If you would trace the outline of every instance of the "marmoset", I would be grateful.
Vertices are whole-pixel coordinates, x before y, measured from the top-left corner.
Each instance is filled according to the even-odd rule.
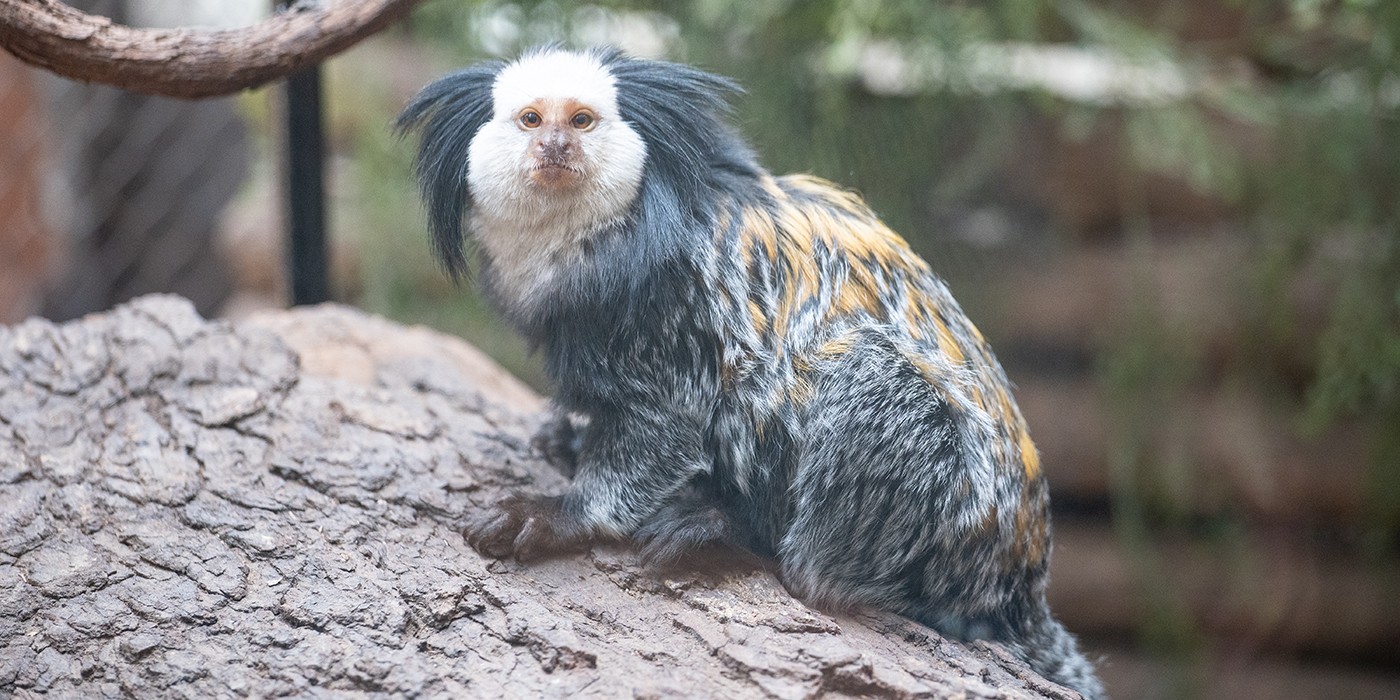
[[[542,353],[560,414],[584,417],[575,436],[563,420],[555,444],[575,446],[572,485],[557,497],[512,497],[466,525],[470,545],[488,556],[526,559],[583,546],[596,537],[635,537],[647,562],[673,558],[707,542],[730,541],[777,561],[782,581],[795,595],[817,606],[869,605],[898,612],[954,638],[998,640],[1042,674],[1091,698],[1104,697],[1101,686],[1072,636],[1052,617],[1045,598],[1050,542],[1046,487],[1039,460],[1000,364],[940,279],[857,195],[810,175],[775,177],[764,170],[728,120],[734,82],[681,64],[633,58],[611,49],[572,51],[549,46],[512,61],[477,64],[429,84],[405,107],[397,127],[421,136],[415,164],[436,255],[454,278],[466,273],[471,244],[480,285],[499,311]]]

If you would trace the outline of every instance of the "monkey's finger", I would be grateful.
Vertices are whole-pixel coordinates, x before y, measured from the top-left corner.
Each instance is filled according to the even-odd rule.
[[[468,524],[463,533],[471,547],[481,553],[497,558],[504,558],[511,554],[513,542],[519,527],[517,518],[509,511],[496,510]]]
[[[504,530],[483,540],[477,549],[482,553],[493,558],[502,559],[510,557],[514,553],[512,530]]]
[[[528,517],[514,539],[512,547],[516,559],[521,562],[526,562],[537,559],[548,551],[558,541],[552,529],[544,519],[539,517]]]
[[[463,535],[473,547],[477,546],[486,534],[499,528],[502,521],[506,518],[506,514],[499,509],[493,508],[485,512],[469,518],[463,529]]]

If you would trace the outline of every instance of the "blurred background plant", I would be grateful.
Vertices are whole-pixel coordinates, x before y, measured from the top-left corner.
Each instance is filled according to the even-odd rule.
[[[771,171],[810,171],[856,189],[942,273],[1006,365],[1044,456],[1055,500],[1057,541],[1051,605],[1106,661],[1103,673],[1115,697],[1396,697],[1400,689],[1400,309],[1400,4],[1383,0],[1009,0],[933,3],[921,0],[552,1],[440,0],[422,5],[409,21],[329,62],[327,95],[333,160],[331,208],[337,299],[407,322],[424,323],[461,335],[546,391],[537,362],[470,289],[452,287],[431,261],[409,165],[414,145],[392,134],[391,120],[416,88],[457,66],[547,43],[620,45],[634,54],[690,62],[740,80],[736,119]],[[277,160],[276,99],[256,91],[238,103],[255,139],[252,175],[225,220],[225,247],[238,288],[225,313],[280,302],[280,243],[272,191]]]

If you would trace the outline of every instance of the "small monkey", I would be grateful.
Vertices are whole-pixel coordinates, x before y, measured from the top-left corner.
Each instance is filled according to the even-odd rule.
[[[510,61],[475,65],[426,86],[403,111],[398,128],[421,133],[415,169],[425,201],[436,255],[454,277],[466,272],[471,242],[482,287],[499,311],[543,354],[560,414],[546,443],[573,466],[571,486],[560,496],[509,498],[470,523],[463,534],[484,555],[527,559],[584,546],[596,537],[634,537],[648,563],[669,560],[711,541],[733,542],[778,561],[782,580],[794,594],[818,606],[871,605],[901,613],[953,637],[999,640],[1042,674],[1096,700],[1104,690],[1071,635],[1051,616],[1045,597],[1050,541],[1046,486],[1039,459],[1000,365],[938,276],[855,195],[812,176],[776,177],[766,172],[728,122],[731,81],[684,65],[630,58],[617,51],[544,48]]]

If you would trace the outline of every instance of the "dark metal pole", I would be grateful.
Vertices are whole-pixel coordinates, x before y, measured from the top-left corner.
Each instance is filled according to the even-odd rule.
[[[314,66],[290,76],[285,88],[287,165],[286,204],[289,243],[288,271],[292,305],[315,304],[329,300],[328,267],[324,178],[324,141],[321,96],[321,75],[319,66]],[[278,2],[278,11],[287,11],[285,2]]]

